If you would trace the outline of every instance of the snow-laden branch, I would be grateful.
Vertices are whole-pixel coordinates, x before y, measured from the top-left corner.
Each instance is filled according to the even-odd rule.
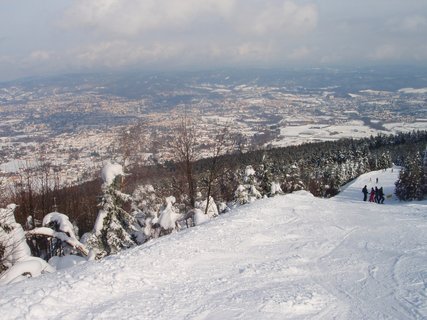
[[[63,232],[58,231],[60,232],[55,231],[50,228],[46,227],[40,227],[26,232],[26,235],[37,236],[37,235],[42,236],[57,238],[58,239],[65,242],[75,249],[79,251],[81,253],[86,256],[88,255],[88,249],[80,242],[76,239],[68,236],[67,234]]]

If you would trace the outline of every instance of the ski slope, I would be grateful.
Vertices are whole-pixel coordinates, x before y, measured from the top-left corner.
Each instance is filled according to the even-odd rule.
[[[391,190],[397,173],[389,171],[373,172],[359,178],[347,186],[341,194],[332,199],[317,199],[305,191],[258,201],[241,207],[203,225],[152,241],[138,247],[96,262],[89,262],[61,271],[0,288],[0,319],[246,319],[427,319],[427,202],[402,203],[388,198],[383,206],[362,201],[361,188],[377,177],[386,190]]]

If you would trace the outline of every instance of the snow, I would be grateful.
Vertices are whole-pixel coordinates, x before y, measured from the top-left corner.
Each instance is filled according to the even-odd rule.
[[[427,92],[427,88],[403,88],[397,91],[403,93],[408,94],[426,94]]]
[[[270,193],[271,195],[282,194],[283,192],[282,190],[279,182],[272,182],[271,184],[271,188]]]
[[[36,277],[40,275],[45,272],[53,273],[55,269],[42,259],[34,257],[28,257],[24,260],[20,261],[16,263],[4,273],[2,275],[0,278],[0,285],[8,284],[12,284],[23,280],[27,277]]]
[[[11,285],[0,287],[0,308],[4,319],[260,319],[427,319],[427,201],[404,203],[388,198],[383,206],[362,201],[361,187],[375,183],[375,177],[389,194],[399,169],[367,173],[346,186],[337,197],[330,199],[315,198],[306,191],[260,200],[242,206],[201,225],[150,241],[145,244],[98,261],[93,261]]]
[[[50,223],[56,223],[58,226],[60,231],[64,232],[64,233],[68,234],[69,237],[77,239],[77,238],[74,231],[74,227],[72,223],[69,220],[68,216],[65,215],[58,212],[52,212],[48,214],[43,218],[43,226],[49,226]]]
[[[345,186],[341,188],[342,192],[336,196],[336,199],[341,199],[347,201],[356,201],[363,198],[362,189],[366,184],[369,192],[372,188],[379,187],[377,188],[383,187],[385,199],[385,203],[391,204],[395,204],[398,200],[394,193],[394,184],[398,179],[400,168],[396,166],[385,170],[374,171],[363,175],[363,179],[359,178]]]
[[[252,166],[251,167],[250,165],[246,167],[245,172],[245,177],[247,177],[246,179],[249,179],[247,178],[255,175],[256,173]]]
[[[60,270],[72,267],[73,266],[84,263],[88,260],[87,259],[80,256],[72,255],[68,255],[66,256],[61,257],[57,256],[53,256],[50,260],[49,258],[49,265],[53,266],[56,270]]]
[[[218,210],[217,206],[213,198],[214,197],[209,197],[209,205],[207,210],[206,211],[207,205],[207,199],[206,199],[202,201],[197,201],[195,204],[195,208],[200,209],[203,213],[206,212],[207,217],[210,218],[218,216],[219,213]]]
[[[10,204],[5,208],[0,208],[0,223],[8,225],[12,230],[8,233],[3,231],[3,228],[0,228],[0,243],[4,244],[5,248],[4,257],[5,257],[3,262],[8,268],[17,262],[24,260],[30,257],[31,253],[30,249],[26,243],[25,238],[25,234],[22,226],[15,221],[14,212],[17,206],[14,204]]]
[[[98,236],[100,235],[104,225],[104,220],[108,213],[107,211],[100,209],[102,210],[99,210],[96,220],[94,224],[93,233]]]
[[[59,231],[58,232],[53,230],[53,229],[46,227],[40,227],[27,231],[27,234],[32,235],[43,235],[43,236],[56,238],[64,242],[65,242],[73,248],[78,250],[78,251],[86,256],[89,254],[88,249],[74,237],[69,237],[66,233]]]
[[[166,205],[164,209],[161,212],[158,223],[159,223],[162,228],[166,230],[171,230],[176,228],[176,221],[178,221],[181,217],[181,216],[173,206],[174,205],[176,201],[175,197],[171,196],[165,199]]]
[[[107,162],[104,166],[101,171],[101,177],[106,185],[111,185],[114,181],[116,177],[120,175],[124,175],[123,167],[119,164],[115,163]]]
[[[55,272],[54,268],[48,265],[43,259],[35,257],[31,257],[30,249],[25,240],[25,235],[22,226],[15,221],[14,212],[16,208],[16,204],[10,204],[4,209],[0,207],[0,215],[3,219],[1,222],[6,224],[13,229],[9,233],[3,232],[3,228],[0,228],[0,243],[4,244],[5,248],[3,264],[9,268],[6,271],[0,275],[0,285],[3,285],[21,281],[28,275],[37,276],[44,272]]]
[[[204,214],[205,213],[201,210],[196,208],[195,210],[194,208],[194,224],[196,225],[200,225],[209,221],[210,220],[208,215]]]

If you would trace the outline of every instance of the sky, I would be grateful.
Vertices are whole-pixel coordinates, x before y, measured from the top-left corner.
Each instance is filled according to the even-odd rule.
[[[76,72],[128,70],[179,70],[233,67],[259,67],[263,68],[306,66],[415,65],[427,66],[427,1],[421,0],[176,0],[0,0],[0,80],[8,80],[20,77]]]

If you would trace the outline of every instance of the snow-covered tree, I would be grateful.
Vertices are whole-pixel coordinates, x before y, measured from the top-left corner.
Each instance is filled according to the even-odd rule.
[[[174,205],[176,202],[176,198],[172,196],[165,198],[165,205],[163,209],[161,211],[160,216],[158,222],[164,234],[167,234],[175,230],[179,229],[179,225],[176,222],[183,218],[176,207]]]
[[[131,247],[136,244],[133,234],[136,230],[135,225],[136,222],[135,217],[123,209],[123,205],[131,200],[130,196],[121,192],[119,188],[121,180],[124,175],[122,166],[118,164],[108,163],[103,167],[101,175],[104,182],[102,186],[103,195],[99,204],[100,209],[92,232],[83,237],[85,243],[92,251],[92,257],[101,258],[107,255],[113,254],[123,249]]]
[[[418,152],[412,157],[407,157],[405,160],[405,165],[400,172],[398,181],[395,184],[395,193],[398,198],[405,201],[410,200],[421,200],[423,197],[423,176],[424,176],[423,172],[421,156]]]
[[[285,168],[285,180],[283,184],[282,185],[282,190],[285,192],[289,193],[294,191],[303,190],[305,189],[305,185],[302,180],[301,177],[301,172],[299,167],[297,163],[295,163]]]
[[[272,196],[280,194],[283,194],[283,192],[281,188],[280,183],[276,182],[272,181],[274,182],[271,182],[269,195]]]
[[[27,232],[27,236],[45,237],[49,239],[49,257],[54,256],[63,256],[73,254],[80,254],[85,256],[89,253],[87,249],[79,240],[74,226],[69,220],[68,216],[58,212],[52,212],[43,217],[42,227],[33,229]]]
[[[207,215],[207,217],[211,218],[215,217],[219,215],[218,208],[213,198],[214,197],[209,197],[209,202],[208,199],[207,199],[200,201],[196,201],[195,204],[195,208],[199,209]]]
[[[158,222],[160,212],[162,205],[162,200],[156,195],[156,191],[152,185],[143,185],[136,188],[132,195],[132,204],[133,214],[138,222],[139,230],[135,233],[136,240],[138,244],[142,243],[149,239],[157,236],[158,234],[157,230],[154,227]]]
[[[243,183],[238,186],[235,192],[235,199],[237,203],[241,205],[252,202],[258,199],[262,198],[262,194],[258,190],[258,184],[255,177],[256,173],[252,166],[248,165],[245,169],[243,176]]]
[[[260,188],[264,194],[271,196],[270,192],[275,179],[278,177],[274,177],[273,172],[274,166],[270,159],[264,155],[263,158],[262,163],[260,167],[259,174]]]
[[[422,168],[423,172],[422,183],[422,187],[423,195],[426,196],[427,194],[427,147],[426,147],[423,158],[423,166]]]
[[[55,270],[43,260],[39,258],[31,256],[30,248],[27,245],[24,231],[21,225],[15,221],[14,213],[16,206],[15,204],[11,204],[4,208],[0,208],[0,284],[4,284],[16,282],[29,277],[37,276],[45,272],[52,272]]]

